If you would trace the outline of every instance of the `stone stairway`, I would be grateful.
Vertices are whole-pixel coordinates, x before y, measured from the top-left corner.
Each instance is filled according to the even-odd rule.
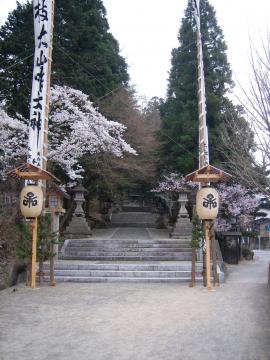
[[[66,240],[59,258],[66,260],[81,260],[130,261],[187,261],[191,260],[190,238],[174,239],[165,239],[161,240],[151,239],[121,239],[121,237],[117,239],[99,240],[82,239],[80,240]]]
[[[149,282],[153,283],[170,282],[181,282],[185,283],[191,281],[191,262],[179,261],[156,261],[149,262],[127,261],[123,262],[115,261],[69,261],[65,260],[56,262],[55,267],[55,278],[56,282],[79,282],[83,283],[98,282]],[[202,282],[202,263],[196,263],[196,280]],[[49,282],[49,264],[45,263],[44,268],[45,275],[44,280]]]
[[[184,236],[179,239],[169,239],[169,230],[163,230],[151,228],[135,227],[130,228],[124,227],[118,228],[111,228],[96,230],[92,239],[70,239],[66,240],[59,255],[59,259],[55,264],[55,278],[57,282],[174,282],[186,282],[191,280],[191,259],[190,236]],[[202,263],[196,263],[197,278],[201,281]],[[45,263],[45,281],[47,281],[49,276],[49,265]]]
[[[127,211],[120,212],[118,213],[114,213],[112,214],[112,218],[110,224],[111,227],[132,227],[147,228],[145,227],[155,228],[157,223],[157,214],[149,212],[143,211],[143,209],[139,208],[128,208]]]

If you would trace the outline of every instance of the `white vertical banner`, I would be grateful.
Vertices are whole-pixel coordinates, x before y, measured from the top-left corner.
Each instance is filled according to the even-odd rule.
[[[49,57],[52,38],[52,0],[33,0],[34,29],[35,43],[35,49],[32,86],[31,101],[29,127],[28,159],[28,162],[38,167],[42,168],[43,158],[44,131],[47,101],[47,94],[49,70]]]

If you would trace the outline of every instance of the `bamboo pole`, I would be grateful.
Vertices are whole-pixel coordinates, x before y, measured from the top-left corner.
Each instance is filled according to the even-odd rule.
[[[35,288],[36,286],[36,259],[37,253],[36,255],[37,249],[37,218],[36,216],[32,222],[32,257],[31,276],[31,288]]]

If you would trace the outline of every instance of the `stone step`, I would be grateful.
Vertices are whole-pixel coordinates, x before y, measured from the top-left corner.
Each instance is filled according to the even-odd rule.
[[[132,255],[128,256],[111,256],[107,255],[101,256],[90,255],[86,256],[85,254],[83,255],[64,255],[60,254],[58,259],[75,260],[92,260],[125,261],[187,261],[191,260],[192,256],[191,253],[179,253],[176,255],[166,255],[168,256],[161,255],[163,256],[157,255],[155,256],[151,255],[145,256],[147,255],[136,256]]]
[[[64,252],[71,251],[87,252],[92,251],[113,252],[113,251],[130,252],[147,252],[145,253],[154,252],[171,252],[192,251],[192,250],[189,243],[184,246],[171,246],[167,247],[163,246],[162,247],[158,246],[145,247],[133,246],[124,246],[120,247],[112,246],[87,246],[89,247],[83,246],[69,246],[65,247]]]
[[[143,252],[135,251],[123,251],[119,250],[111,251],[71,251],[67,250],[65,253],[65,256],[75,256],[73,257],[84,256],[88,257],[92,256],[94,257],[96,256],[97,258],[106,256],[113,257],[125,257],[129,258],[130,256],[135,257],[140,257],[140,258],[144,257],[148,258],[150,257],[157,256],[161,257],[164,256],[165,258],[170,257],[174,257],[180,255],[189,255],[190,253],[191,252],[185,250],[183,251],[162,252],[160,251]]]
[[[92,261],[94,262],[87,261],[81,262],[60,260],[60,261],[55,262],[54,266],[55,270],[108,270],[131,271],[139,271],[137,270],[146,271],[191,271],[191,261],[183,262],[161,262],[129,262],[125,261],[121,262],[100,262]],[[202,271],[203,267],[202,262],[196,262],[196,271]],[[44,262],[44,270],[49,270],[49,263]]]
[[[91,283],[116,282],[139,283],[175,283],[187,283],[191,281],[191,277],[168,278],[154,278],[148,277],[142,278],[128,277],[122,278],[124,277],[82,277],[76,276],[78,277],[68,276],[56,276],[55,279],[56,282],[64,282]],[[45,282],[49,282],[49,277],[45,275],[44,280]],[[198,282],[202,282],[203,278],[199,277],[195,279]]]
[[[116,261],[108,262],[104,261],[100,262],[95,261],[91,262],[84,261],[80,262],[76,261],[63,261],[59,260],[55,262],[55,282],[79,282],[83,283],[106,282],[127,282],[129,283],[140,282],[158,283],[162,282],[166,283],[173,282],[183,283],[191,281],[191,261],[187,261],[183,262],[179,261],[175,262],[166,261],[150,262],[135,262],[131,261],[115,262]],[[203,267],[201,262],[196,262],[196,281],[201,282],[202,280],[202,269]],[[44,263],[44,281],[49,281],[49,263]]]
[[[158,215],[150,212],[134,211],[130,211],[132,212],[127,212],[113,213],[111,219],[110,226],[115,227],[155,227]]]
[[[110,222],[110,227],[115,228],[120,227],[131,228],[129,227],[138,228],[156,228],[156,226],[157,226],[155,221],[151,222],[133,222],[130,220],[126,220],[128,221],[119,222],[114,221]]]
[[[65,252],[65,253],[70,252],[105,252],[109,253],[114,252],[138,252],[144,252],[148,253],[155,252],[161,253],[174,252],[191,251],[190,244],[189,246],[182,247],[184,246],[178,247],[140,247],[134,246],[136,247],[129,246],[131,247],[114,247],[102,246],[86,247],[80,246],[82,247],[75,247],[70,246],[66,247]]]
[[[145,270],[146,271],[140,270],[128,270],[124,271],[116,270],[73,270],[65,269],[63,270],[55,270],[55,276],[62,276],[66,277],[67,276],[72,277],[70,276],[79,277],[126,277],[130,278],[135,277],[143,278],[141,277],[162,278],[168,278],[177,277],[175,278],[189,277],[192,272],[187,270],[175,271],[167,270],[161,271],[155,270],[151,271]],[[202,276],[201,272],[197,272],[195,276]],[[47,271],[45,274],[46,275]]]
[[[89,246],[102,244],[103,245],[115,245],[113,246],[130,245],[139,246],[144,245],[145,247],[153,245],[154,246],[158,247],[158,245],[165,246],[166,248],[166,245],[171,246],[169,245],[176,246],[190,244],[191,240],[190,238],[185,238],[181,239],[177,239],[161,240],[145,239],[147,240],[122,239],[118,240],[114,239],[89,239],[67,240],[68,247],[69,246]]]

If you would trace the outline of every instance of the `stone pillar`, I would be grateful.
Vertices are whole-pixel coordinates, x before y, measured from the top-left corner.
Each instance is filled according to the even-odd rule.
[[[188,201],[188,197],[187,196],[189,192],[188,190],[184,190],[179,193],[178,204],[179,202],[179,211],[176,223],[175,224],[172,232],[170,235],[171,238],[179,239],[185,237],[190,236],[191,238],[192,234],[192,229],[193,227],[191,222],[190,221],[188,213],[185,207]]]
[[[82,205],[85,201],[84,194],[88,192],[86,190],[80,183],[78,186],[73,189],[74,196],[74,200],[76,204],[76,207],[73,214],[72,219],[70,223],[64,232],[64,235],[66,239],[71,239],[90,238],[92,234],[91,230],[86,220],[84,212]]]

